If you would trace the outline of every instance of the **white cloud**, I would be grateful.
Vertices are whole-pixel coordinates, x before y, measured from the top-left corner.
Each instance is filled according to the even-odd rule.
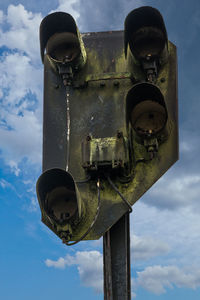
[[[192,151],[193,149],[194,151],[194,145],[189,142],[191,141],[182,140],[180,143],[179,148],[180,146],[180,152],[184,153],[188,153]]]
[[[154,257],[167,254],[168,253],[170,249],[168,245],[162,241],[158,240],[159,239],[154,239],[151,237],[144,237],[133,235],[131,239],[131,256],[133,259],[133,261],[139,261],[148,260]]]
[[[19,176],[20,172],[20,168],[19,170],[18,165],[16,162],[17,161],[10,160],[9,159],[8,164],[10,167],[12,172],[17,176]]]
[[[0,185],[3,189],[10,188],[12,189],[12,185],[10,183],[3,179],[0,180]]]
[[[165,293],[167,288],[173,288],[174,286],[180,288],[188,288],[195,289],[200,287],[200,270],[195,270],[191,268],[190,272],[186,271],[175,266],[163,266],[157,265],[159,266],[151,266],[140,272],[137,272],[137,277],[134,283],[134,288],[142,287],[148,291],[158,295]]]
[[[194,211],[187,207],[177,210],[160,210],[153,206],[149,206],[140,200],[134,205],[134,209],[131,218],[131,232],[139,236],[142,235],[142,237],[146,236],[151,238],[156,241],[163,241],[168,245],[170,252],[165,257],[165,263],[170,264],[174,264],[181,267],[182,266],[190,265],[192,260],[196,265],[200,265],[200,234],[199,236],[200,228],[200,221],[199,214],[194,214]],[[161,264],[163,261],[163,257],[155,256],[150,262],[154,264]],[[135,261],[135,266],[146,267],[148,262],[142,261]],[[153,200],[148,192],[147,196],[149,202]],[[192,201],[189,198],[188,201]]]
[[[1,75],[0,80],[0,95],[2,99],[1,105],[0,116],[1,154],[6,164],[10,166],[11,170],[18,176],[20,171],[18,164],[25,158],[30,162],[36,164],[41,163],[41,134],[42,128],[41,124],[42,114],[42,104],[41,106],[43,79],[41,66],[39,63],[39,35],[38,30],[41,19],[41,15],[28,12],[21,4],[17,6],[9,5],[7,15],[2,16],[2,21],[4,25],[5,31],[0,31],[0,46],[4,45],[10,49],[15,49],[11,51],[6,51],[1,55],[0,62]]]
[[[3,98],[3,91],[4,90],[0,89],[0,99]]]
[[[175,177],[171,172],[170,175],[172,176],[165,176],[160,179],[158,183],[151,188],[149,195],[152,199],[152,201],[145,202],[162,209],[171,209],[173,210],[179,208],[187,207],[194,208],[194,210],[199,212],[200,208],[199,198],[200,188],[200,174],[191,174],[187,173],[178,177],[176,173]]]
[[[31,197],[31,202],[29,207],[29,211],[33,212],[37,211],[38,207],[38,202],[36,198],[35,197]]]
[[[98,251],[77,251],[74,256],[66,255],[65,257],[61,257],[56,260],[47,259],[45,262],[46,266],[60,269],[64,269],[70,266],[76,265],[80,276],[81,281],[85,286],[92,287],[97,292],[102,292],[103,282],[103,255]],[[156,255],[160,255],[164,254],[169,251],[169,247],[164,243],[160,241],[142,237],[133,236],[131,243],[131,250],[135,260],[142,260],[151,258]],[[147,247],[149,243],[149,248]]]
[[[38,61],[39,57],[39,27],[42,17],[40,13],[36,14],[29,12],[25,9],[23,5],[20,4],[16,6],[12,5],[8,5],[7,15],[3,16],[2,18],[7,25],[8,25],[8,29],[4,32],[0,32],[0,46],[4,45],[11,49],[17,49],[24,52],[34,61],[34,60]]]
[[[63,269],[67,266],[70,266],[77,265],[78,270],[82,284],[85,286],[91,287],[98,293],[102,292],[103,286],[103,258],[101,253],[97,251],[77,251],[75,255],[73,256],[67,255],[63,258],[61,257],[56,261],[55,261],[48,259],[44,263],[49,267],[53,267]]]
[[[41,135],[41,125],[38,120],[36,116],[33,112],[29,111],[25,111],[23,116],[19,116],[11,113],[7,115],[7,121],[8,125],[12,127],[12,130],[8,130],[0,128],[1,144],[1,148],[2,152],[1,154],[8,165],[9,165],[16,175],[19,175],[19,170],[18,165],[23,158],[27,158],[29,162],[36,164],[41,163],[41,144],[42,140]]]
[[[166,289],[175,287],[180,288],[188,288],[195,289],[200,287],[200,273],[199,269],[193,267],[189,268],[180,268],[174,265],[164,266],[156,265],[145,267],[142,271],[136,272],[137,276],[134,278],[132,278],[132,297],[135,298],[136,296],[136,291],[141,287],[146,290],[154,294],[159,295],[166,292]],[[88,287],[92,287],[97,292],[101,293],[103,285],[103,272],[102,268],[103,262],[103,258],[101,253],[97,251],[77,251],[74,256],[68,255],[61,257],[57,260],[53,260],[47,259],[45,262],[46,266],[60,269],[64,269],[67,267],[76,265],[79,273],[82,284]]]
[[[56,10],[50,12],[60,11],[68,13],[72,15],[75,20],[77,20],[78,19],[80,15],[78,11],[74,7],[75,4],[79,4],[81,2],[78,0],[58,0],[59,5],[58,6]]]
[[[0,24],[3,23],[4,15],[2,10],[0,10]]]
[[[9,105],[16,109],[16,104],[18,108],[18,112],[21,109],[27,109],[30,104],[27,99],[21,100],[29,93],[31,93],[37,97],[37,99],[41,99],[42,95],[42,85],[43,81],[42,74],[42,69],[34,67],[31,63],[31,59],[27,56],[23,55],[19,53],[10,54],[6,53],[1,57],[0,66],[1,71],[0,86],[1,91],[6,91],[6,95],[5,95],[3,100],[3,104],[7,106]]]
[[[45,261],[45,264],[49,267],[54,267],[60,269],[65,269],[65,268],[67,264],[66,260],[64,258],[60,257],[57,261],[55,261],[48,259]]]

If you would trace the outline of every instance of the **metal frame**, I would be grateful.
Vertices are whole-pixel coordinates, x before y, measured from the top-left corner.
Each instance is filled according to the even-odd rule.
[[[103,246],[104,268],[104,300],[131,300],[131,279],[130,256],[130,232],[129,217],[129,213],[127,213],[103,235]]]

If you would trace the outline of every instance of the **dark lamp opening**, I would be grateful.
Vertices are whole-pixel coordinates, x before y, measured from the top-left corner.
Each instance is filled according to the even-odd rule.
[[[47,212],[51,218],[53,218],[56,222],[60,223],[64,223],[70,219],[74,216],[78,209],[76,195],[75,191],[69,189],[63,186],[61,186],[54,189],[49,193],[48,192],[47,196],[45,200],[47,209]]]
[[[75,183],[73,178],[71,174],[62,169],[54,168],[55,169],[50,169],[44,172],[39,178],[36,185],[37,196],[41,207],[45,212],[51,220],[58,224],[62,225],[63,224],[67,224],[77,213],[80,218],[80,203],[81,199],[78,195]]]
[[[163,130],[166,124],[168,117],[167,111],[165,103],[164,97],[159,88],[153,84],[145,82],[146,83],[140,83],[136,85],[131,89],[129,91],[127,95],[126,103],[127,107],[127,121],[130,122],[132,127],[137,134],[142,137],[151,137],[156,135]]]
[[[46,16],[42,21],[40,27],[40,49],[42,61],[44,61],[44,54],[47,44],[49,40],[54,34],[59,33],[64,33],[69,32],[75,34],[73,35],[77,35],[77,29],[75,21],[71,15],[67,13],[61,12],[56,12]]]
[[[65,32],[63,33],[57,33],[52,36],[48,41],[46,49],[47,54],[48,54],[56,61],[65,63],[66,62],[71,62],[78,57],[81,51],[79,42],[78,37],[74,34],[69,32]]]
[[[154,58],[158,58],[161,54],[164,49],[165,45],[165,37],[162,31],[159,29],[155,27],[144,27],[139,29],[139,30],[132,34],[132,37],[130,41],[130,48],[132,52],[137,59]]]
[[[127,50],[128,44],[133,55],[138,59],[144,58],[149,55],[154,56],[161,56],[162,52],[167,44],[167,34],[164,22],[162,16],[158,10],[152,7],[148,6],[145,6],[132,10],[128,15],[125,20],[125,57],[127,54]]]

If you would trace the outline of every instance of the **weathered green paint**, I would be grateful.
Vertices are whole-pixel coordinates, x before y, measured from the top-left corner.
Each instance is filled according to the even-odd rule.
[[[146,149],[141,140],[132,130],[127,120],[126,107],[126,95],[136,82],[145,81],[145,75],[139,65],[135,63],[130,51],[125,59],[123,43],[123,31],[115,32],[89,33],[82,36],[86,48],[87,60],[83,68],[74,75],[74,86],[70,87],[70,112],[71,120],[69,170],[75,180],[84,205],[84,211],[83,218],[72,228],[73,240],[77,240],[86,232],[93,220],[97,210],[97,188],[95,179],[85,183],[77,183],[87,178],[86,170],[83,166],[82,155],[82,144],[89,135],[94,139],[94,143],[91,147],[95,147],[95,141],[112,143],[115,139],[118,132],[122,133],[125,140],[129,141],[128,146],[130,158],[126,172],[132,173],[133,179],[129,182],[122,184],[117,175],[113,180],[121,192],[132,205],[175,163],[178,158],[177,95],[176,64],[176,47],[169,41],[169,55],[167,63],[161,66],[156,84],[164,95],[168,114],[168,119],[165,131],[160,134],[159,139],[158,152],[155,158],[150,160]],[[51,64],[47,54],[44,58],[44,130],[43,153],[43,171],[54,168],[66,169],[66,92],[60,77]],[[85,239],[98,239],[123,215],[128,211],[128,207],[110,186],[106,179],[101,179],[101,201],[100,212],[96,223]],[[59,235],[55,228],[53,227],[41,206],[42,220],[49,228]],[[94,157],[95,150],[91,148],[91,152]],[[113,152],[113,145],[109,150]]]

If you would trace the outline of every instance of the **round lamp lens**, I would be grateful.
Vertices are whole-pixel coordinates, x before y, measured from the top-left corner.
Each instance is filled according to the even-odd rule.
[[[146,101],[142,101],[135,106],[131,114],[131,122],[134,129],[139,135],[150,136],[156,134],[162,130],[166,124],[167,118],[165,107],[158,103],[151,100],[144,100]]]
[[[48,211],[50,216],[56,221],[60,223],[62,223],[69,220],[76,212],[78,208],[77,207],[77,202],[76,195],[75,191],[70,190],[63,186],[61,186],[54,189],[49,193],[47,195],[46,199]]]

